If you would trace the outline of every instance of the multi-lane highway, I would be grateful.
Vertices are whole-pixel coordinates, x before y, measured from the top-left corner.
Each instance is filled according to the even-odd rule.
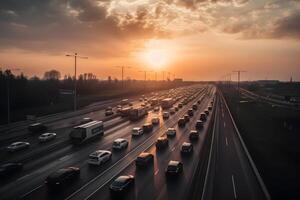
[[[120,175],[134,175],[134,184],[127,192],[122,195],[122,199],[241,199],[269,199],[268,193],[242,140],[225,101],[223,97],[214,85],[195,85],[157,93],[155,96],[170,97],[176,99],[172,107],[179,109],[174,114],[170,114],[170,109],[156,111],[149,105],[147,116],[137,121],[131,121],[127,118],[122,118],[116,115],[105,117],[103,107],[91,112],[84,112],[80,115],[53,121],[46,124],[58,135],[56,139],[46,144],[39,144],[36,135],[27,135],[22,132],[26,127],[14,131],[22,133],[17,138],[30,141],[31,145],[29,149],[11,154],[5,151],[5,145],[15,139],[16,134],[9,140],[2,142],[0,157],[4,163],[11,161],[22,161],[24,166],[22,171],[2,180],[0,184],[0,193],[1,199],[66,199],[74,200],[91,199],[110,199],[114,197],[110,191],[110,185]],[[71,145],[68,135],[72,128],[84,117],[89,117],[95,120],[104,120],[104,136],[80,145]],[[58,191],[51,190],[44,182],[49,175],[59,169],[71,166],[78,167],[80,172],[79,178],[70,182]],[[109,161],[99,166],[95,166],[88,163],[89,155],[96,150],[108,150],[112,152],[112,156]],[[132,128],[141,127],[147,122],[151,122],[154,117],[159,117],[160,123],[149,133],[145,133],[139,136],[132,137]],[[180,161],[183,165],[183,172],[176,177],[167,177],[165,171],[170,160]],[[190,140],[190,131],[196,129],[195,125],[209,105],[212,106],[202,129],[198,130],[199,136],[198,140]],[[135,165],[135,160],[143,151],[153,154],[153,163],[144,168],[140,168]],[[159,149],[155,146],[158,137],[165,136],[168,128],[175,128],[176,132],[175,137],[168,137],[168,145],[164,149]],[[128,140],[128,145],[125,149],[117,151],[112,148],[113,141],[118,138],[122,138]],[[183,128],[178,126],[178,120],[185,115],[192,109],[193,105],[197,105],[197,109],[193,109],[193,115]],[[183,142],[193,143],[193,153],[187,155],[180,152]],[[163,118],[163,113],[169,111],[170,118]],[[134,106],[141,106],[141,102],[137,100],[133,102]],[[178,104],[184,104],[181,109]]]

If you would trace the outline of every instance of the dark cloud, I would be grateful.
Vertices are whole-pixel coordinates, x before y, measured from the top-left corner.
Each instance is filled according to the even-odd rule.
[[[288,16],[278,20],[274,23],[275,28],[274,29],[272,35],[274,37],[289,37],[296,38],[300,39],[300,11],[296,12],[295,12]]]

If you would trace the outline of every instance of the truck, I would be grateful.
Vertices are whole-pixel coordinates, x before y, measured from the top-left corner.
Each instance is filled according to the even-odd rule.
[[[121,100],[120,104],[121,102],[121,105],[126,105],[130,102],[129,101],[128,99],[125,99]]]
[[[166,98],[161,101],[161,105],[162,109],[167,109],[172,107],[174,103],[174,102],[173,98]]]
[[[88,122],[88,123],[77,126],[74,127],[70,133],[69,136],[70,139],[73,144],[80,144],[85,142],[98,136],[103,136],[104,134],[104,126],[102,121],[91,121],[93,122]]]
[[[133,108],[131,107],[128,107],[121,109],[120,112],[119,111],[121,117],[125,117],[129,116],[130,113]]]
[[[143,118],[144,116],[148,114],[148,113],[145,107],[136,107],[138,108],[134,108],[130,110],[129,115],[129,119],[133,121],[136,120]]]

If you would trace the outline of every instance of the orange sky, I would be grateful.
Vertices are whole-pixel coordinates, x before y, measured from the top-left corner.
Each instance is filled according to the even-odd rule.
[[[132,67],[125,70],[125,77],[130,77],[136,79],[143,79],[143,74],[139,70],[147,70],[159,73],[158,79],[162,78],[162,71],[168,71],[186,80],[217,80],[236,69],[247,70],[243,76],[244,80],[269,79],[289,80],[291,75],[296,80],[300,80],[300,3],[293,0],[225,0],[213,1],[209,0],[197,1],[179,0],[175,1],[153,0],[114,1],[80,0],[59,1],[55,0],[44,2],[38,5],[31,5],[13,2],[6,0],[0,2],[0,25],[4,28],[0,35],[0,65],[1,69],[12,68],[18,68],[28,76],[37,75],[41,77],[46,70],[55,69],[59,70],[62,74],[73,74],[73,60],[64,54],[76,52],[84,56],[89,56],[89,60],[78,60],[78,73],[93,72],[98,78],[105,79],[109,76],[120,78],[120,69],[113,66],[126,65]]]

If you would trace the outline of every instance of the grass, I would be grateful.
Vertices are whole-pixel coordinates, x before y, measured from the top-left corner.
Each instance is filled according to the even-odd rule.
[[[299,146],[300,142],[300,112],[277,107],[275,108],[268,104],[255,102],[249,103],[238,104],[238,98],[235,92],[231,89],[223,88],[222,91],[229,105],[231,111],[248,149],[273,199],[299,199],[300,197],[299,183],[300,177],[300,150]]]

